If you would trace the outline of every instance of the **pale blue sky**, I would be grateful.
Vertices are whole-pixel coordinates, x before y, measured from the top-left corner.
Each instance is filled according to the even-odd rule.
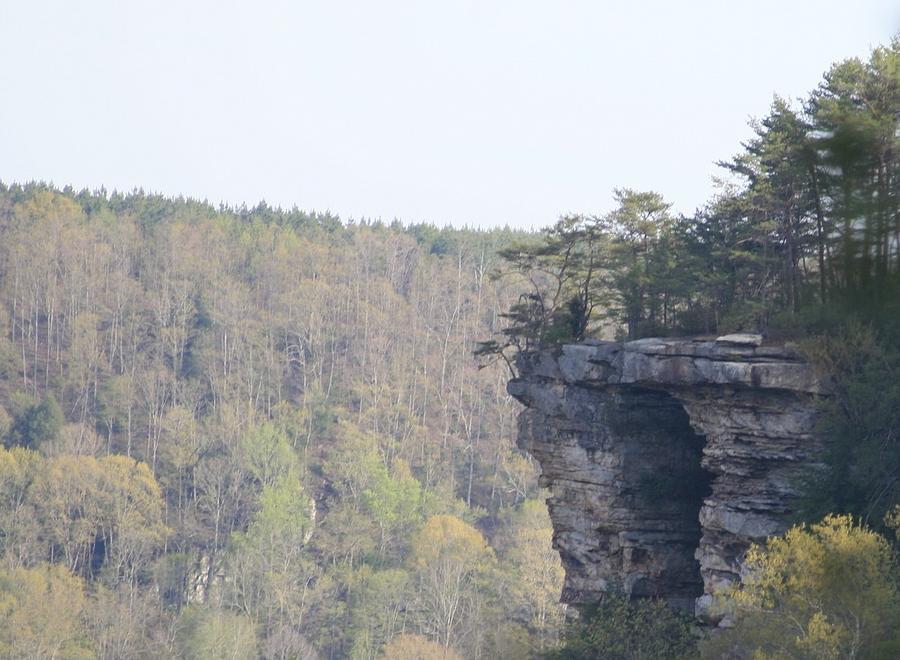
[[[271,204],[332,211],[343,216],[459,224],[544,226],[564,212],[607,211],[613,186],[658,190],[687,213],[709,197],[715,160],[731,157],[748,134],[747,118],[764,114],[775,92],[788,97],[805,96],[833,60],[865,55],[900,29],[900,2],[871,0],[646,2],[565,1],[302,2],[0,0],[0,179],[7,182],[39,179],[62,185],[150,190],[240,204],[266,199]]]

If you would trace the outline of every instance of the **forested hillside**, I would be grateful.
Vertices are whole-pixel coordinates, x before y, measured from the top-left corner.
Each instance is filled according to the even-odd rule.
[[[591,657],[597,644],[631,649],[618,657],[681,657],[696,650],[691,627],[651,602],[632,607],[613,598],[563,636],[562,571],[532,461],[515,448],[517,404],[505,393],[515,352],[598,336],[636,337],[750,331],[796,341],[835,382],[821,429],[829,446],[823,470],[802,484],[808,523],[830,513],[850,513],[788,538],[782,554],[809,547],[815,571],[823,543],[851,543],[859,520],[886,533],[900,521],[900,158],[900,40],[835,66],[800,104],[778,99],[736,156],[723,163],[726,179],[708,204],[687,217],[675,214],[661,193],[614,190],[615,209],[606,215],[566,217],[541,234],[343,221],[331,215],[268,207],[230,208],[151,194],[61,189],[41,183],[0,185],[0,656],[20,658],[246,658],[511,657]],[[881,578],[869,649],[897,641],[888,622],[900,611],[896,557],[887,539],[861,536],[879,559],[864,576]],[[797,614],[809,625],[813,658],[820,648],[843,649],[851,635],[808,607]],[[744,599],[754,617],[774,595],[761,591]],[[816,584],[795,602],[822,601]],[[771,568],[760,553],[751,558],[763,573]],[[784,611],[763,621],[777,628]],[[806,642],[788,630],[787,645]],[[793,557],[778,566],[805,565]]]
[[[473,342],[489,334],[516,291],[490,279],[498,248],[527,235],[364,223],[346,225],[329,216],[259,208],[235,210],[144,194],[110,195],[31,185],[0,190],[0,426],[8,449],[0,449],[0,539],[15,647],[28,655],[94,653],[110,658],[179,655],[214,657],[234,645],[240,658],[261,651],[268,657],[374,657],[397,634],[422,634],[469,656],[499,653],[504,644],[538,648],[554,640],[561,610],[557,603],[561,574],[531,462],[514,448],[515,406],[504,390],[508,373],[501,366],[479,369],[472,357]]]

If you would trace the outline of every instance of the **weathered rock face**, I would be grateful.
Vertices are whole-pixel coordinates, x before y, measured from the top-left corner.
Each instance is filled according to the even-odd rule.
[[[596,602],[609,587],[619,587],[634,596],[662,596],[677,608],[692,609],[709,623],[717,620],[707,611],[714,591],[739,579],[741,560],[751,542],[786,531],[801,474],[816,467],[822,446],[813,434],[816,412],[815,399],[825,393],[825,384],[792,348],[761,346],[757,337],[736,335],[714,341],[645,339],[626,343],[592,342],[519,356],[520,377],[509,382],[508,391],[526,406],[520,417],[519,445],[540,461],[542,484],[550,489],[548,504],[554,528],[554,541],[567,571],[562,601],[574,604]]]

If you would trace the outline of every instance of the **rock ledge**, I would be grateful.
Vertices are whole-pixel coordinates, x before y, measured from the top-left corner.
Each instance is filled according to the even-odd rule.
[[[740,579],[741,561],[750,543],[787,530],[801,473],[816,468],[823,449],[814,434],[817,398],[827,395],[827,385],[791,346],[766,346],[754,335],[726,335],[715,340],[645,339],[625,343],[587,342],[518,356],[519,377],[509,382],[508,391],[527,407],[520,415],[519,445],[540,461],[542,484],[550,489],[548,504],[554,527],[554,541],[567,571],[562,601],[578,604],[598,601],[607,589],[616,587],[635,597],[663,597],[676,607],[694,610],[701,619],[712,624],[721,622],[709,609],[715,591]]]

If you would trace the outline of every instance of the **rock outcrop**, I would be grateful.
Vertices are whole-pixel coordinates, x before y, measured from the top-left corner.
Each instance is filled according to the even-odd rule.
[[[826,394],[826,385],[793,348],[765,346],[754,335],[731,335],[712,341],[681,339],[645,339],[626,343],[592,342],[521,355],[518,362],[520,376],[509,383],[508,391],[527,407],[520,415],[519,445],[539,461],[554,529],[554,541],[567,572],[562,601],[576,604],[596,602],[608,588],[617,587],[634,596],[665,597],[675,608],[694,609],[700,618],[712,624],[719,621],[709,609],[714,591],[739,579],[742,557],[751,543],[786,530],[803,473],[816,467],[823,448],[815,436],[816,398]]]

